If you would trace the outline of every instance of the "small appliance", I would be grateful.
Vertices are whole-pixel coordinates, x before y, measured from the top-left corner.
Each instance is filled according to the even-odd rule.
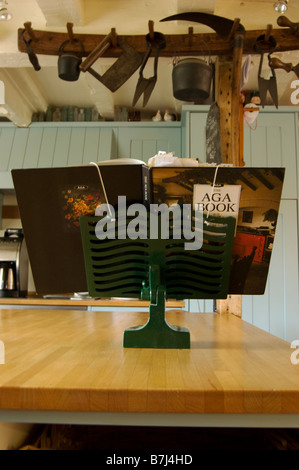
[[[6,229],[3,237],[0,237],[0,297],[24,297],[27,295],[28,285],[28,256],[27,249],[22,229]]]

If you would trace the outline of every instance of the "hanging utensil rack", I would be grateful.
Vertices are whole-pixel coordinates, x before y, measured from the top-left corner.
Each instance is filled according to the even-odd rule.
[[[235,19],[230,34],[225,38],[220,37],[218,33],[210,33],[198,34],[194,32],[192,27],[187,30],[186,34],[175,34],[165,35],[166,43],[166,47],[161,51],[160,55],[166,57],[172,57],[176,54],[180,53],[180,56],[202,55],[203,51],[200,45],[202,40],[208,42],[211,53],[214,56],[231,55],[233,46],[232,41],[237,29],[240,19]],[[27,53],[24,41],[24,34],[27,39],[31,39],[35,54],[50,55],[57,56],[61,43],[66,40],[74,37],[71,23],[67,23],[67,32],[54,32],[38,30],[33,30],[31,22],[25,22],[23,28],[18,28],[18,48],[20,52]],[[257,37],[270,31],[277,41],[277,45],[276,52],[299,50],[299,36],[293,25],[298,23],[293,23],[284,21],[284,27],[273,29],[271,25],[267,25],[264,30],[256,30],[246,31],[244,37],[243,54],[254,54],[254,45]],[[76,34],[76,38],[80,40],[84,47],[86,57],[94,50],[96,46],[104,40],[107,34]],[[123,40],[137,51],[143,53],[145,49],[144,40],[144,35],[120,35],[119,38]],[[115,44],[103,53],[103,57],[118,57],[123,51]],[[153,31],[154,22],[150,20],[148,24],[149,30]],[[115,32],[115,27],[110,30]],[[277,23],[281,23],[278,17]]]

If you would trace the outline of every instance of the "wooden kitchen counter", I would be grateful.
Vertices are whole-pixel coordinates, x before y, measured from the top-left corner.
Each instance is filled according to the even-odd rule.
[[[169,323],[188,327],[191,335],[191,350],[124,349],[122,345],[123,331],[128,327],[146,323],[147,313],[127,312],[96,312],[72,310],[2,309],[0,313],[0,338],[5,350],[5,361],[0,366],[0,421],[44,420],[46,415],[50,421],[59,421],[59,412],[66,421],[65,413],[71,413],[73,421],[80,422],[79,415],[83,413],[86,421],[104,423],[136,423],[139,417],[143,423],[154,421],[146,420],[165,418],[164,423],[198,424],[203,416],[207,419],[242,416],[243,422],[248,424],[251,418],[264,420],[278,425],[288,418],[289,426],[299,425],[299,365],[292,364],[290,344],[263,331],[230,314],[207,313],[197,314],[177,310],[166,312]]]
[[[138,307],[140,308],[149,306],[149,301],[145,301],[136,299],[122,299],[112,298],[108,299],[70,298],[66,298],[62,296],[45,297],[33,294],[26,297],[13,298],[13,297],[0,298],[0,305],[7,306],[38,306],[45,307],[49,306],[64,307],[110,307],[114,308],[123,307]],[[181,308],[185,307],[185,302],[176,300],[167,300],[166,304],[167,308]]]

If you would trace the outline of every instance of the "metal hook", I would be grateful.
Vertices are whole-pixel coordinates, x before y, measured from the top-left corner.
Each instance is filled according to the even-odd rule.
[[[73,23],[67,23],[67,29],[70,43],[73,43],[74,42],[73,27]]]
[[[193,40],[193,34],[194,30],[193,27],[189,27],[188,30],[188,45],[191,46],[192,46]]]
[[[112,47],[117,47],[117,37],[116,30],[115,28],[111,28],[111,43]]]
[[[272,26],[273,25],[269,24],[268,23],[267,28],[265,35],[265,41],[268,42],[270,38],[272,30]]]
[[[25,22],[24,25],[25,29],[29,36],[32,41],[37,41],[37,39],[31,26],[33,24],[30,22]]]
[[[151,20],[149,20],[148,24],[149,32],[149,36],[152,41],[154,38],[154,22]]]
[[[240,24],[240,20],[241,19],[237,18],[235,19],[228,37],[228,40],[230,40],[234,37],[235,33],[238,29]]]

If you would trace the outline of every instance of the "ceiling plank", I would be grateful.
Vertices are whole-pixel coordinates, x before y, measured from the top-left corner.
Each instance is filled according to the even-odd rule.
[[[36,83],[24,69],[0,69],[0,80],[4,83],[5,91],[5,103],[0,106],[7,111],[1,114],[5,114],[17,127],[27,127],[32,122],[32,113],[38,110],[45,110],[47,105],[47,104]]]
[[[84,25],[84,7],[83,0],[51,0],[49,3],[49,0],[36,0],[36,1],[45,17],[48,26],[64,26],[67,22],[71,22],[76,25]]]
[[[215,9],[216,0],[211,0],[208,2],[205,0],[177,0],[177,13],[186,12],[198,11],[213,14]]]

